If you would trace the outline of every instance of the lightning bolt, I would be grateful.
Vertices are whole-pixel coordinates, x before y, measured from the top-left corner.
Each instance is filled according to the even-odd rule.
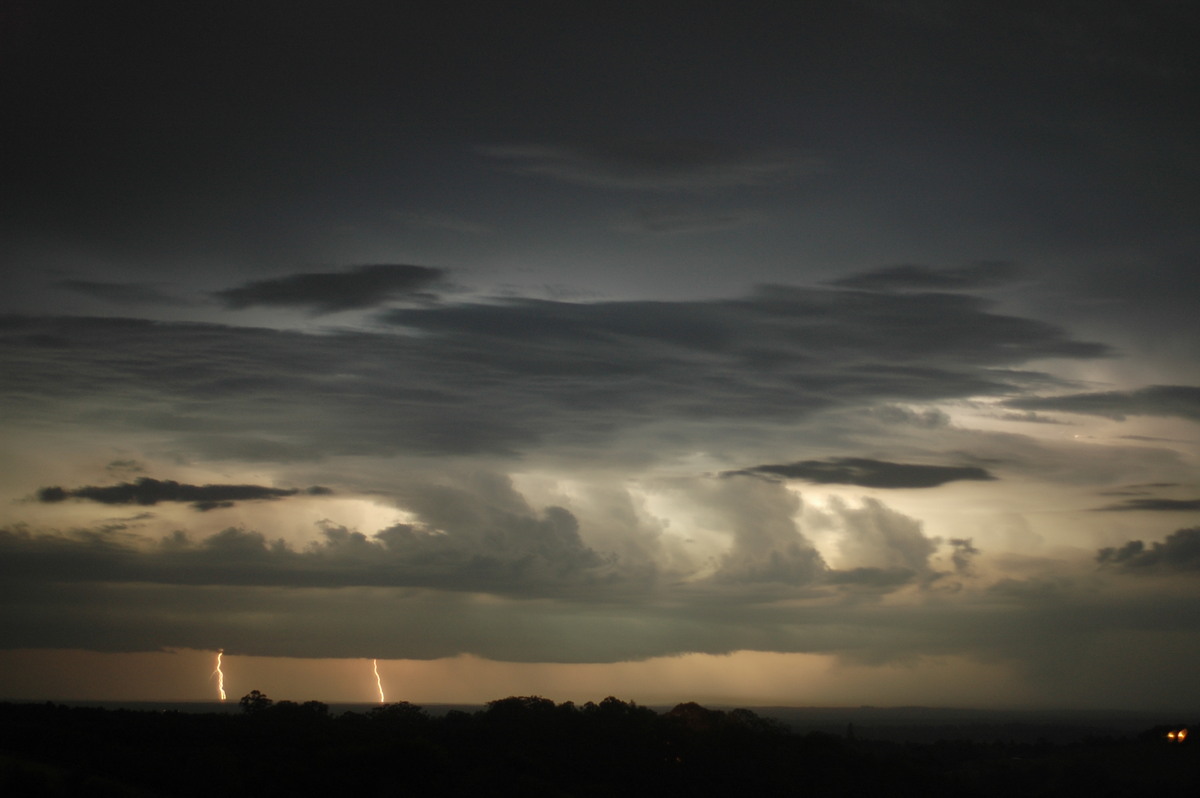
[[[373,659],[373,668],[380,704],[385,703],[385,698],[380,675],[379,672],[377,659]]]
[[[215,670],[212,675],[217,677],[218,683],[218,691],[220,700],[225,701],[227,697],[224,688],[224,676],[222,668],[223,649],[219,649],[217,653]]]

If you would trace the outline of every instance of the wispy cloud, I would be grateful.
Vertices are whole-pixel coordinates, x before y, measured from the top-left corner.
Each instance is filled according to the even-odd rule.
[[[1194,512],[1200,510],[1200,499],[1189,499],[1185,500],[1164,498],[1132,498],[1121,502],[1098,508],[1099,511],[1111,512],[1124,511],[1175,512]]]
[[[960,267],[938,268],[917,264],[904,264],[887,267],[835,280],[830,283],[840,287],[872,291],[972,291],[997,287],[1011,284],[1024,277],[1025,269],[1013,263],[989,261],[976,263]]]
[[[1053,324],[996,313],[976,297],[953,294],[896,294],[769,286],[740,299],[705,301],[568,302],[526,299],[388,310],[377,317],[386,330],[310,335],[288,331],[106,319],[12,319],[0,341],[0,358],[13,358],[10,373],[20,375],[24,414],[47,414],[62,401],[90,399],[111,410],[94,416],[93,424],[117,423],[172,432],[180,446],[212,456],[294,460],[343,453],[506,453],[610,441],[639,426],[648,451],[674,434],[670,425],[706,422],[709,439],[736,425],[793,423],[827,411],[981,396],[1011,396],[1050,379],[1019,369],[1026,361],[1047,358],[1097,358],[1109,354],[1104,345],[1073,339]],[[34,344],[48,336],[59,343],[52,350]],[[182,401],[186,415],[163,410]]]
[[[1200,422],[1200,387],[1184,385],[1153,385],[1136,390],[1083,393],[1046,397],[1018,397],[1007,400],[1004,404],[1014,408],[1034,410],[1047,410],[1101,416],[1120,421],[1131,415],[1177,417]]]
[[[382,264],[361,266],[338,272],[297,273],[278,278],[247,283],[241,286],[216,292],[214,296],[231,309],[242,309],[255,306],[269,306],[305,308],[314,315],[377,307],[398,299],[428,297],[427,292],[443,280],[444,274],[441,270],[423,266]]]

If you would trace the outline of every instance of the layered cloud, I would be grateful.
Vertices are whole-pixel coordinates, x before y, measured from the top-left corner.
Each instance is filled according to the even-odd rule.
[[[863,458],[842,457],[825,460],[810,460],[784,464],[767,464],[725,473],[732,474],[748,474],[799,480],[820,484],[838,484],[877,488],[929,488],[960,480],[988,481],[996,478],[984,469],[973,466],[945,466],[899,463]]]
[[[1030,396],[1013,398],[1006,401],[1007,406],[1030,410],[1047,410],[1107,417],[1116,420],[1122,420],[1127,416],[1152,416],[1184,418],[1193,421],[1200,421],[1200,387],[1185,385],[1153,385],[1137,390],[1082,393],[1043,397]]]
[[[45,487],[37,490],[37,500],[43,503],[57,503],[71,498],[113,505],[130,504],[150,506],[163,502],[190,503],[193,508],[202,511],[231,506],[237,501],[274,500],[297,495],[302,492],[297,489],[285,489],[254,485],[230,485],[212,484],[200,486],[185,484],[170,480],[159,480],[141,476],[133,482],[124,482],[109,486],[89,486],[67,489],[57,486]],[[327,495],[331,493],[329,488],[314,486],[302,491],[308,495]]]
[[[1131,498],[1124,501],[1106,506],[1098,509],[1105,511],[1142,511],[1165,512],[1193,512],[1200,511],[1200,499],[1143,498]]]
[[[64,403],[90,402],[89,425],[154,430],[175,435],[179,445],[210,456],[290,460],[334,454],[397,453],[511,453],[538,447],[599,443],[638,428],[703,422],[717,427],[792,422],[835,408],[1019,393],[1054,380],[1019,368],[1032,359],[1104,357],[1109,351],[1102,344],[1078,341],[1047,323],[995,313],[977,297],[949,294],[892,294],[773,286],[736,300],[581,303],[523,300],[388,310],[379,317],[387,330],[310,334],[223,326],[108,319],[8,319],[0,343],[11,377],[4,399],[11,413],[37,415]],[[379,293],[348,291],[325,298],[300,275],[254,289],[262,301],[311,302],[326,310],[379,299]],[[960,471],[943,475],[979,479],[980,472]]]
[[[361,529],[331,510],[311,544],[297,531],[300,501],[278,502],[275,526],[249,507],[185,516],[163,506],[156,519],[70,528],[10,524],[0,536],[5,644],[133,649],[174,645],[295,656],[447,656],[463,652],[513,660],[601,662],[694,651],[718,653],[741,649],[828,652],[867,663],[943,654],[1036,659],[1032,642],[1063,638],[1051,619],[1102,616],[1116,601],[1081,608],[1090,573],[1037,558],[1015,564],[993,557],[985,526],[928,531],[917,508],[943,492],[1002,490],[1012,477],[1084,480],[1176,479],[1177,461],[1140,447],[1115,467],[1097,455],[1082,472],[1074,453],[1041,448],[1024,438],[972,435],[931,403],[1069,389],[1029,362],[1107,357],[1106,345],[1075,339],[1054,325],[1000,312],[984,300],[912,277],[885,287],[764,287],[743,297],[702,301],[573,302],[514,299],[379,309],[370,328],[320,332],[98,318],[5,318],[0,325],[0,361],[8,377],[0,394],[6,419],[64,436],[103,435],[124,445],[105,448],[85,474],[117,475],[37,478],[23,495],[41,487],[40,525],[66,500],[110,506],[186,503],[203,510],[243,501],[300,498],[298,486],[320,482],[395,511],[394,519]],[[433,285],[411,274],[405,288],[370,288],[360,269],[336,273],[327,300],[308,274],[248,285],[243,300],[312,309],[375,308]],[[235,474],[249,460],[282,476],[211,485],[135,476],[147,461],[204,464]],[[1124,586],[1137,551],[1097,571]],[[1164,477],[1124,475],[1132,463],[1164,463]],[[794,491],[797,482],[838,489],[815,500]],[[894,507],[869,493],[904,490]],[[844,500],[848,488],[869,495]]]
[[[1025,270],[1016,264],[1005,262],[982,262],[955,268],[937,268],[919,264],[900,264],[850,276],[832,281],[832,285],[859,290],[892,292],[897,291],[973,291],[1003,286],[1015,282],[1024,276]]]
[[[423,266],[381,264],[354,267],[345,271],[302,273],[271,279],[251,282],[215,293],[216,298],[233,310],[257,306],[269,306],[303,308],[315,315],[376,307],[398,299],[420,298],[442,281],[444,275],[441,270]]]

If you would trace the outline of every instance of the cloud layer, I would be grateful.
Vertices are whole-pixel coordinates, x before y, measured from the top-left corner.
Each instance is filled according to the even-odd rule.
[[[1030,410],[1048,410],[1100,416],[1123,421],[1126,416],[1148,416],[1177,417],[1200,422],[1200,387],[1185,385],[1153,385],[1137,390],[1082,393],[1045,397],[1017,397],[1006,401],[1007,406]]]
[[[834,458],[824,461],[810,460],[778,465],[762,465],[725,473],[730,474],[750,474],[802,480],[818,484],[838,484],[877,488],[929,488],[960,480],[992,480],[996,478],[983,469],[972,466],[944,466],[898,463],[862,458]]]
[[[797,421],[824,411],[892,402],[924,402],[978,396],[1017,394],[1053,379],[1020,368],[1030,359],[1103,357],[1110,351],[1102,344],[1078,341],[1047,323],[996,313],[976,297],[948,294],[892,294],[771,286],[739,300],[581,303],[523,300],[386,310],[379,315],[386,331],[331,332],[323,335],[220,326],[107,319],[9,319],[1,332],[0,353],[15,375],[5,398],[12,413],[38,414],[72,401],[97,403],[90,422],[162,430],[207,454],[250,459],[304,459],[330,454],[455,453],[511,453],[544,446],[568,447],[610,441],[637,428],[703,423],[729,427]],[[347,305],[348,299],[327,300],[307,289],[279,291],[289,301]],[[308,285],[302,275],[278,285]],[[254,290],[266,302],[276,288]]]
[[[443,271],[425,266],[382,264],[361,266],[338,272],[298,273],[274,279],[249,282],[241,286],[216,292],[215,296],[229,308],[242,309],[257,306],[294,307],[306,309],[315,315],[376,307],[398,299],[420,298],[443,279]]]
[[[79,499],[106,504],[132,504],[152,506],[162,502],[190,503],[194,509],[202,511],[231,506],[238,501],[273,500],[297,495],[300,491],[296,489],[284,489],[253,485],[189,485],[170,480],[159,480],[141,476],[133,482],[123,482],[116,485],[99,487],[91,486],[69,489],[56,486],[40,488],[37,493],[37,500],[43,503],[56,503],[71,499]],[[328,495],[332,491],[320,486],[313,486],[302,492],[309,495]]]

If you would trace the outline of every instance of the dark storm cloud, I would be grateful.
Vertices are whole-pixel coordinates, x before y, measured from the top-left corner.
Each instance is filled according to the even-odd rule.
[[[70,489],[54,486],[38,489],[37,500],[43,503],[58,503],[72,498],[106,504],[132,504],[151,506],[161,502],[189,503],[196,509],[202,511],[229,506],[238,501],[271,500],[294,496],[302,493],[297,489],[284,489],[253,485],[190,485],[173,481],[141,477],[132,482],[124,482],[110,486],[87,486]],[[311,495],[327,495],[331,492],[328,488],[314,486],[302,492]]]
[[[327,334],[115,319],[11,319],[0,332],[0,363],[8,376],[0,400],[11,417],[38,417],[71,402],[89,402],[88,425],[171,433],[179,444],[207,456],[296,460],[326,455],[406,452],[411,454],[512,453],[537,445],[592,445],[643,425],[711,421],[705,435],[719,434],[723,425],[788,423],[836,408],[1020,393],[1028,385],[1054,381],[1018,368],[1026,361],[1044,358],[1094,358],[1109,354],[1103,345],[1074,340],[1052,324],[992,312],[978,298],[952,294],[891,294],[772,286],[739,300],[582,303],[522,300],[391,310],[378,318],[395,332],[338,331]],[[981,477],[979,472],[961,471],[958,478]],[[35,345],[49,336],[54,347]]]
[[[694,566],[674,571],[666,565],[653,533],[623,556],[585,544],[577,516],[561,506],[532,507],[506,477],[477,474],[453,484],[416,482],[400,487],[395,501],[413,517],[369,535],[328,520],[318,523],[323,539],[300,549],[252,530],[228,528],[197,541],[178,530],[160,540],[142,537],[126,522],[89,529],[33,532],[20,524],[0,531],[0,570],[5,578],[27,582],[44,580],[281,587],[405,587],[497,595],[623,601],[652,592],[703,603],[716,594],[726,601],[753,601],[800,595],[851,585],[878,593],[933,575],[928,561],[940,541],[925,536],[920,522],[869,498],[858,508],[834,501],[825,517],[827,526],[841,530],[845,571],[833,571],[796,523],[801,499],[780,484],[751,479],[692,479],[677,486],[703,512],[705,526],[730,537],[730,548],[706,565],[710,572],[699,579]],[[598,518],[599,538],[612,541]]]
[[[315,315],[341,311],[377,307],[397,299],[426,296],[425,292],[443,280],[443,270],[423,266],[381,264],[360,266],[342,272],[300,273],[274,279],[250,282],[238,287],[216,292],[215,296],[229,308],[240,309],[255,306],[273,306],[306,308]]]
[[[971,291],[992,288],[1011,284],[1024,276],[1026,270],[1015,264],[1004,262],[982,262],[954,268],[937,268],[915,264],[903,264],[883,268],[832,281],[831,285],[861,290],[876,291]]]
[[[54,284],[59,287],[119,305],[183,305],[188,303],[163,291],[155,284],[139,282],[120,283],[84,280],[63,280]]]
[[[735,471],[725,472],[725,475],[745,474],[797,479],[819,484],[843,484],[877,488],[929,488],[960,480],[994,481],[995,477],[982,468],[969,466],[941,466],[899,463],[863,458],[845,457],[826,460],[810,460],[778,465],[761,465]]]
[[[1134,498],[1097,509],[1105,512],[1124,511],[1181,512],[1194,512],[1200,510],[1200,499],[1183,500],[1164,498]]]
[[[667,191],[712,189],[773,184],[814,173],[824,168],[819,159],[789,150],[760,150],[741,148],[710,141],[647,139],[607,139],[579,144],[525,144],[481,147],[480,152],[512,172],[602,188]]]
[[[398,524],[370,536],[330,523],[321,524],[324,540],[299,549],[251,530],[228,528],[196,542],[181,531],[155,542],[123,534],[124,526],[35,535],[19,527],[0,530],[0,550],[4,556],[3,572],[7,581],[70,581],[188,585],[236,585],[297,588],[380,587],[414,587],[520,596],[571,595],[582,598],[598,590],[628,596],[653,577],[653,569],[623,565],[610,555],[601,555],[581,542],[575,517],[563,508],[550,506],[540,513],[500,515],[492,518],[481,539],[462,526],[450,533],[418,524]]]
[[[1048,410],[1101,416],[1122,421],[1126,416],[1135,415],[1185,418],[1192,421],[1200,421],[1200,387],[1181,385],[1153,385],[1138,390],[1086,393],[1047,397],[1020,397],[1007,400],[1005,404],[1015,408],[1035,410]]]
[[[1080,666],[1096,660],[1096,643],[1121,630],[1135,631],[1144,645],[1148,634],[1180,635],[1194,641],[1200,605],[1186,596],[1177,596],[1166,613],[1161,596],[1074,589],[1069,582],[1018,584],[949,602],[931,593],[921,605],[890,605],[869,601],[799,603],[729,602],[722,595],[694,597],[682,593],[664,601],[544,601],[537,593],[484,599],[470,593],[390,586],[294,587],[287,589],[233,580],[227,575],[274,558],[310,556],[267,552],[253,534],[235,531],[198,553],[194,544],[182,543],[186,556],[207,557],[221,565],[211,572],[228,576],[220,591],[201,583],[96,580],[94,551],[67,563],[57,559],[54,583],[21,579],[20,568],[44,570],[36,549],[0,531],[0,628],[0,647],[84,648],[94,650],[158,650],[164,646],[212,649],[263,656],[430,658],[468,653],[500,660],[530,662],[614,662],[690,652],[723,653],[739,650],[833,653],[855,662],[910,663],[917,657],[955,655],[1019,663],[1058,673],[1068,684],[1079,677]],[[857,597],[911,583],[913,576],[902,568],[851,568],[828,577],[839,589]],[[103,553],[101,574],[140,574],[146,566],[125,550]]]
[[[1176,530],[1163,541],[1152,543],[1148,548],[1142,540],[1132,540],[1120,547],[1102,548],[1097,555],[1097,561],[1103,565],[1116,566],[1131,571],[1191,571],[1200,570],[1200,526]]]

